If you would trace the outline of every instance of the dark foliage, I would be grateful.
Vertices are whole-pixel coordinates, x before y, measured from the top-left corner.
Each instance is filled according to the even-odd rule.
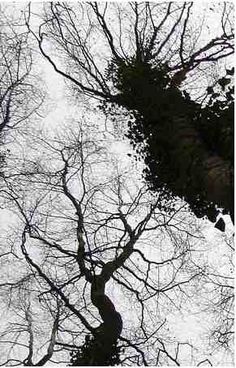
[[[223,219],[221,218],[220,218],[215,225],[216,228],[223,232],[225,231],[225,223]]]
[[[117,342],[111,344],[105,337],[104,339],[101,334],[95,337],[88,335],[86,336],[84,345],[79,348],[78,350],[71,353],[71,366],[114,366],[120,364],[120,350],[118,346],[117,347]]]
[[[159,63],[159,67],[153,67],[147,63],[134,59],[127,62],[112,62],[107,71],[107,78],[111,80],[119,92],[116,97],[115,102],[133,112],[134,120],[129,122],[128,136],[138,155],[144,159],[146,166],[144,175],[151,189],[162,193],[163,198],[180,197],[186,200],[197,217],[207,216],[210,221],[215,222],[219,207],[224,209],[224,213],[229,213],[233,219],[233,96],[234,90],[232,84],[233,69],[227,71],[226,77],[220,78],[216,86],[207,88],[208,100],[207,104],[203,106],[191,100],[188,92],[181,92],[170,77],[168,65]]]

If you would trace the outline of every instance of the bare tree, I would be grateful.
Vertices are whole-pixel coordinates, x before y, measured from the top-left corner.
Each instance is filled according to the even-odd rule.
[[[133,61],[148,63],[157,68],[160,64],[168,64],[168,71],[177,78],[176,72],[183,74],[178,85],[182,82],[190,71],[203,64],[214,62],[233,54],[233,31],[232,8],[231,4],[222,4],[218,9],[215,5],[215,17],[220,21],[220,26],[217,30],[218,36],[206,41],[204,35],[206,24],[204,19],[198,24],[194,18],[195,4],[191,2],[182,4],[172,3],[131,3],[123,5],[119,4],[102,4],[94,2],[89,4],[78,4],[71,7],[65,3],[55,3],[45,6],[45,21],[41,24],[37,38],[41,51],[57,72],[75,84],[80,91],[94,97],[107,99],[111,101],[116,100],[117,93],[107,77],[107,73],[111,73],[110,69],[112,60],[117,63],[122,62],[126,65],[132,66]],[[55,47],[59,48],[69,64],[67,69],[57,66],[50,54],[44,47],[48,41]],[[207,9],[201,9],[207,17],[213,10],[214,6],[209,10],[210,4]],[[29,8],[27,23],[29,27],[31,13]],[[101,37],[97,45],[96,36]],[[100,43],[105,51],[101,52]],[[194,35],[193,26],[197,34]]]
[[[3,143],[5,136],[15,130],[23,122],[28,120],[31,116],[39,107],[43,100],[43,92],[37,88],[37,79],[33,76],[32,69],[32,52],[29,40],[29,32],[25,26],[24,19],[22,12],[20,16],[15,15],[21,12],[16,6],[14,16],[6,4],[1,4],[0,29],[0,55],[1,59],[0,68],[0,77],[1,81],[0,88],[0,131],[1,143]]]
[[[1,343],[5,348],[2,364],[42,365],[48,362],[69,362],[68,352],[72,352],[71,364],[75,365],[154,364],[181,364],[181,345],[168,332],[167,316],[173,308],[178,309],[195,283],[201,281],[202,271],[190,270],[191,248],[190,238],[201,240],[200,234],[194,231],[194,224],[188,223],[188,230],[185,230],[188,213],[182,203],[171,215],[158,211],[157,203],[161,199],[157,196],[152,196],[142,184],[133,182],[129,172],[121,173],[107,155],[106,150],[99,145],[97,133],[96,142],[81,129],[78,133],[70,133],[67,138],[32,138],[32,146],[28,157],[14,169],[17,182],[12,175],[5,177],[5,187],[2,191],[2,195],[19,219],[10,253],[6,259],[14,256],[16,266],[22,270],[20,275],[14,274],[1,284],[2,294],[7,300],[9,310],[12,314],[10,328],[6,326],[1,335]],[[128,304],[134,311],[126,312]]]
[[[165,197],[161,191],[150,192],[139,174],[130,167],[123,167],[108,150],[110,142],[105,141],[101,128],[84,121],[73,123],[73,129],[67,125],[63,134],[57,136],[55,132],[30,132],[21,138],[7,163],[1,185],[1,199],[10,214],[7,232],[1,231],[0,258],[3,275],[0,285],[0,294],[3,313],[0,331],[1,365],[39,366],[52,363],[79,365],[187,365],[218,364],[216,351],[208,349],[209,332],[219,348],[231,346],[233,289],[230,275],[222,270],[220,263],[215,265],[206,259],[209,255],[208,244],[200,229],[198,220],[190,213],[187,205],[181,199]],[[166,126],[157,119],[157,92],[164,97],[164,105],[176,98],[181,111],[183,94],[179,89],[185,81],[190,90],[195,77],[202,78],[212,63],[219,63],[232,54],[233,29],[231,19],[231,4],[211,5],[220,27],[210,39],[204,34],[205,25],[194,21],[194,3],[132,3],[126,4],[99,3],[77,4],[55,3],[45,4],[45,15],[37,33],[31,21],[35,15],[31,3],[25,16],[26,26],[37,41],[40,51],[58,73],[68,81],[76,93],[103,101],[106,114],[112,102],[133,112],[132,126],[139,122],[151,125],[149,139],[155,132],[154,125],[164,128],[162,138],[166,136]],[[13,105],[7,94],[2,106],[5,118],[9,102],[10,119],[2,130],[18,126],[18,113],[23,119],[22,103],[29,101],[24,95],[31,97],[35,89],[26,89],[30,68],[29,47],[18,48],[19,64],[15,63],[15,54],[6,53],[12,55],[13,65],[5,63],[6,77],[5,87],[24,70],[26,74],[12,93],[15,97],[19,94],[21,103]],[[201,163],[212,158],[199,136],[199,130],[183,117],[177,118],[168,127],[168,138],[173,137],[174,146],[164,140],[164,150],[186,146],[203,149],[204,153]],[[200,315],[199,326],[214,317],[216,322],[201,341],[201,347],[178,330],[177,315],[189,318],[194,315]],[[188,152],[181,156],[174,149],[175,163],[189,162]],[[16,40],[26,40],[29,34],[20,34]],[[184,102],[196,107],[186,94]],[[218,171],[207,170],[203,171],[218,176]],[[227,248],[231,258],[231,242]],[[162,115],[164,123],[168,122],[167,117]],[[159,147],[159,139],[154,142]]]
[[[230,351],[233,356],[234,334],[234,265],[232,261],[234,250],[233,236],[227,237],[221,241],[222,252],[224,260],[222,263],[221,270],[213,264],[215,262],[210,262],[204,267],[205,283],[204,291],[202,297],[202,303],[205,307],[208,313],[213,312],[214,318],[209,327],[210,342],[215,349],[224,347],[223,348]],[[209,290],[211,290],[213,297],[209,299],[208,296]]]

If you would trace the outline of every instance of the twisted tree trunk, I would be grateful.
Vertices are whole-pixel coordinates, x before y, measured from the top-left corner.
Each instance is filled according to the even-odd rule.
[[[117,347],[117,342],[122,330],[122,319],[120,315],[116,310],[114,305],[110,299],[105,293],[105,279],[100,275],[98,275],[93,278],[91,285],[91,300],[94,306],[96,306],[103,321],[100,326],[95,329],[93,337],[87,336],[85,344],[77,354],[72,363],[73,366],[111,366],[119,363],[119,350]]]

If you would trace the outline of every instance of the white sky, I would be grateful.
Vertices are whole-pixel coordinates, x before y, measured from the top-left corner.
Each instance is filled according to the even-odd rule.
[[[41,77],[45,80],[46,87],[50,100],[48,108],[49,112],[41,124],[47,129],[53,131],[55,127],[59,131],[67,124],[71,124],[69,120],[78,119],[84,114],[80,106],[76,106],[76,102],[72,99],[69,103],[65,96],[64,83],[61,77],[55,73],[50,65],[43,61],[41,65],[44,75]],[[203,317],[193,313],[189,309],[189,314],[185,312],[182,317],[177,313],[167,316],[169,322],[173,332],[177,338],[185,338],[194,341],[197,346],[200,341],[199,336],[205,331],[206,323],[200,319]],[[208,247],[208,256],[216,261],[220,264],[224,256],[225,252],[224,247],[220,248],[221,238],[223,242],[223,237],[217,229],[213,228],[212,223],[206,220],[205,221],[199,220],[199,224],[202,223],[203,232],[206,237],[206,242],[210,249]],[[130,166],[135,172],[136,168],[134,163],[130,164],[130,160],[127,155],[131,150],[129,143],[122,139],[115,138],[108,134],[104,137],[110,145],[110,149],[121,163],[121,166]],[[0,210],[0,225],[1,229],[9,225],[10,219],[7,215],[6,210]],[[218,358],[216,353],[215,358],[216,365],[222,365],[222,360],[225,366],[231,364],[231,356],[222,357],[221,351]],[[90,112],[88,117],[92,120],[101,118],[94,113]],[[228,235],[232,233],[232,225],[229,221],[227,228]],[[211,25],[211,31],[213,32],[214,25],[218,24],[212,20]],[[215,245],[217,241],[219,245],[216,258]],[[188,347],[186,347],[185,354],[188,355]],[[202,4],[202,1],[194,1]],[[208,1],[214,4],[216,1]],[[6,0],[7,4],[12,1]],[[34,0],[31,2],[36,3]]]

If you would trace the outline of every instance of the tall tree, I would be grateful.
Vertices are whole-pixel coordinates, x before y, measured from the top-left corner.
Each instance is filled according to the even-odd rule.
[[[25,18],[28,29],[34,36],[43,55],[60,75],[64,76],[76,97],[96,98],[101,108],[110,117],[117,113],[128,127],[126,131],[137,150],[146,160],[146,176],[155,191],[149,191],[135,165],[128,160],[116,160],[111,148],[118,149],[117,141],[108,139],[107,126],[112,122],[101,112],[90,114],[87,98],[82,114],[79,107],[75,111],[76,120],[69,124],[67,110],[63,131],[59,126],[56,114],[43,122],[46,129],[37,129],[34,119],[27,119],[27,133],[11,143],[12,155],[8,158],[0,188],[1,200],[10,216],[1,210],[0,255],[1,268],[0,297],[2,317],[0,329],[1,365],[39,366],[49,364],[93,365],[194,365],[227,363],[224,354],[231,359],[233,294],[232,273],[232,242],[228,238],[230,230],[222,234],[191,214],[187,205],[172,194],[183,196],[190,204],[197,215],[205,214],[214,221],[216,202],[227,209],[226,200],[228,193],[212,190],[210,199],[204,190],[210,173],[218,179],[219,165],[232,161],[232,133],[231,116],[233,96],[232,81],[233,69],[228,67],[222,78],[210,78],[209,67],[232,54],[232,44],[230,4],[207,5],[206,19],[212,11],[220,26],[211,39],[194,17],[195,4],[189,3],[131,3],[127,4],[97,3],[82,4],[46,3],[43,23],[37,32],[39,5],[29,5]],[[211,80],[204,101],[201,105],[199,95],[205,91],[201,86],[195,94],[191,92],[195,77],[204,82],[204,72]],[[32,89],[23,103],[34,96]],[[219,181],[212,181],[215,186],[224,185]],[[19,64],[19,68],[24,67],[24,57]],[[68,103],[65,110],[75,109]],[[213,157],[216,165],[206,160]],[[198,330],[197,341],[192,335]],[[201,202],[197,208],[193,200]],[[208,168],[202,173],[202,165]],[[230,166],[225,177],[232,171]]]
[[[230,68],[219,81],[226,97],[225,102],[221,104],[221,97],[216,93],[211,93],[211,85],[206,85],[211,96],[207,105],[191,100],[189,92],[196,76],[200,81],[211,65],[233,54],[233,35],[232,4],[224,3],[214,6],[210,4],[204,9],[206,18],[213,12],[217,23],[217,30],[211,38],[205,34],[208,25],[198,22],[194,18],[197,5],[191,2],[182,3],[145,3],[132,3],[124,5],[91,3],[86,5],[80,4],[73,7],[58,2],[45,7],[45,21],[40,27],[38,35],[35,34],[41,51],[57,72],[67,79],[76,90],[93,97],[105,101],[105,111],[110,111],[110,103],[126,108],[135,117],[130,121],[128,134],[137,151],[143,155],[147,166],[145,175],[153,190],[163,191],[164,196],[176,195],[186,200],[196,215],[200,217],[205,216],[214,223],[220,207],[233,218],[233,163],[232,159],[233,135],[233,87],[225,88],[229,83],[229,75],[234,73]],[[68,68],[62,68],[45,48],[47,42],[58,48],[65,57]],[[96,46],[94,42],[96,34],[100,36],[104,53],[100,52],[101,45]],[[181,92],[180,88],[186,80],[186,91]],[[146,143],[140,148],[141,140]],[[219,222],[216,227],[223,229]]]
[[[12,137],[14,132],[21,126],[23,122],[26,122],[42,103],[43,97],[43,91],[37,88],[37,79],[33,76],[32,67],[32,52],[29,41],[29,32],[25,25],[23,14],[20,9],[13,5],[15,12],[13,16],[8,4],[0,4],[0,59],[1,57],[0,69],[0,140],[2,152],[0,157],[3,165],[5,158],[7,152],[3,144],[6,139],[7,135]]]
[[[52,362],[70,362],[73,366],[131,364],[145,365],[160,364],[180,364],[183,359],[191,359],[183,355],[180,343],[191,347],[186,339],[180,340],[170,335],[167,317],[178,310],[185,300],[190,300],[188,296],[205,276],[202,269],[194,266],[190,239],[201,243],[201,236],[182,203],[171,216],[156,207],[161,198],[150,194],[141,182],[134,182],[129,170],[122,172],[114,164],[104,147],[100,145],[98,133],[95,129],[92,137],[90,124],[90,134],[82,128],[60,138],[34,136],[22,163],[8,168],[13,174],[5,178],[5,185],[1,193],[13,215],[19,219],[15,225],[12,235],[3,240],[5,253],[1,255],[7,269],[11,264],[11,274],[4,277],[0,283],[1,303],[8,305],[9,323],[1,327],[0,342],[4,347],[1,364],[39,366]],[[195,359],[203,359],[197,355]],[[132,312],[126,310],[130,307]]]

